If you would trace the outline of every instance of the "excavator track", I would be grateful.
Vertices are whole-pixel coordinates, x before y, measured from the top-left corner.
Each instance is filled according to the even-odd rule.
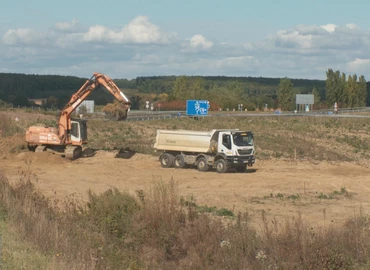
[[[43,145],[39,145],[35,148],[34,152],[36,152],[37,153],[46,151],[46,149],[47,147]]]
[[[82,153],[82,148],[79,146],[67,146],[65,149],[65,158],[72,160],[78,159],[81,155]]]

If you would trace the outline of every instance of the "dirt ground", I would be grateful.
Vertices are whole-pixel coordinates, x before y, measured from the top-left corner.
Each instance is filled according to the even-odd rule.
[[[158,181],[168,182],[172,179],[178,183],[180,195],[186,198],[193,195],[197,204],[229,209],[235,212],[248,212],[254,225],[260,224],[263,210],[270,219],[276,218],[281,224],[289,217],[296,217],[300,214],[303,219],[311,226],[325,225],[335,223],[341,223],[355,215],[370,213],[370,169],[349,163],[332,164],[325,162],[317,163],[276,160],[256,161],[256,165],[245,173],[230,172],[223,174],[219,174],[213,171],[205,172],[199,172],[195,169],[167,169],[161,168],[158,158],[148,155],[136,154],[129,159],[122,159],[114,158],[115,152],[98,151],[95,156],[71,161],[49,153],[34,153],[25,151],[18,154],[8,155],[0,159],[0,168],[11,181],[17,181],[22,170],[30,170],[36,177],[35,186],[47,196],[64,200],[70,196],[87,201],[87,190],[99,193],[114,187],[134,194],[136,190],[145,190],[153,186]]]

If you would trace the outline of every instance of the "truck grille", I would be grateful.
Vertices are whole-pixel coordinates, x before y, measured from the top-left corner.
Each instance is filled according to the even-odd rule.
[[[254,149],[249,149],[245,150],[238,150],[239,155],[251,155],[253,150]]]

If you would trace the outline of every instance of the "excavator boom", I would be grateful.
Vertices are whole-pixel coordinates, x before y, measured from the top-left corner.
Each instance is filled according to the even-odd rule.
[[[124,120],[127,116],[127,112],[130,107],[131,103],[125,95],[121,91],[113,81],[112,79],[105,75],[100,73],[94,73],[92,77],[88,80],[85,83],[75,94],[73,94],[69,102],[65,106],[61,112],[58,125],[58,132],[59,138],[63,141],[64,139],[66,143],[69,143],[68,138],[68,134],[71,129],[71,115],[75,110],[91,93],[94,90],[100,86],[102,86],[116,98],[122,105],[126,113],[120,120]]]

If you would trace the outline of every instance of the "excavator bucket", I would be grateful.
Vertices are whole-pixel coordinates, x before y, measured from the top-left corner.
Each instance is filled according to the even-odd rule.
[[[117,154],[116,154],[115,158],[118,158],[129,159],[134,155],[135,155],[136,152],[132,150],[131,150],[128,148],[121,148]]]

